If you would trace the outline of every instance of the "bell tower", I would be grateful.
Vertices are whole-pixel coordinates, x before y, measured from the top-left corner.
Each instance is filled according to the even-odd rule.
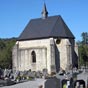
[[[43,8],[41,15],[42,13],[42,18],[45,19],[48,17],[48,13],[45,2]]]

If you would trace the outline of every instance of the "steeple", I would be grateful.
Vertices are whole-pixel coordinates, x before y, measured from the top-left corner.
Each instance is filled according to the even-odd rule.
[[[45,2],[43,7],[42,14],[42,18],[45,19],[48,17],[48,13]]]

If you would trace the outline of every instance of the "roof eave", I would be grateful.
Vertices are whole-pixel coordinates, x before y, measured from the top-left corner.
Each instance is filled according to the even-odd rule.
[[[44,39],[51,38],[55,38],[68,39],[75,39],[75,37],[68,37],[56,36],[50,36],[48,37],[42,37],[36,38],[32,38],[20,39],[18,37],[17,41],[22,41],[33,40]]]

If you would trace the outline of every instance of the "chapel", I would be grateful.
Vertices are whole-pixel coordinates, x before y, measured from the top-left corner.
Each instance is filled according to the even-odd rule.
[[[18,38],[15,45],[14,46],[12,52],[12,60],[13,70],[23,71],[31,69],[33,71],[41,71],[45,69],[47,69],[48,73],[51,74],[53,72],[57,72],[61,69],[65,70],[69,70],[73,68],[74,67],[78,67],[78,48],[76,44],[75,43],[75,38],[74,36],[66,24],[63,19],[60,15],[50,16],[48,16],[48,12],[46,6],[46,4],[44,4],[42,12],[42,17],[34,19],[31,19],[23,31]]]

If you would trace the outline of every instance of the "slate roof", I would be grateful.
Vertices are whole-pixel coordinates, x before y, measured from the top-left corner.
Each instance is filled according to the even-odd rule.
[[[45,19],[40,18],[36,19],[32,19],[25,28],[24,30],[19,37],[18,40],[26,40],[37,39],[50,38],[50,37],[57,38],[70,38],[74,39],[75,37],[74,36],[67,26],[63,20],[61,16],[52,16],[48,17]]]

